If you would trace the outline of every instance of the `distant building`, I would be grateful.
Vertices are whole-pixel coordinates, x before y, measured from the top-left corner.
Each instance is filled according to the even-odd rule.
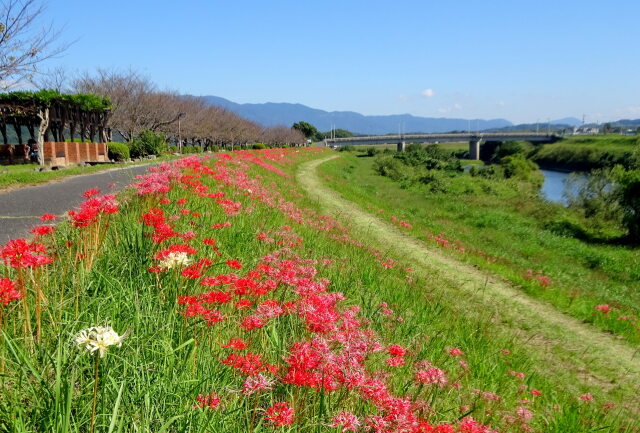
[[[635,136],[637,132],[633,129],[627,129],[624,134],[626,136]]]
[[[574,127],[573,130],[573,135],[595,135],[600,133],[600,128],[596,127],[588,126],[581,126],[579,127]]]

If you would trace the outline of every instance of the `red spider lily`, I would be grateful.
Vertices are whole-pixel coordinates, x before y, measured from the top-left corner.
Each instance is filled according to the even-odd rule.
[[[508,373],[513,376],[520,379],[524,379],[525,378],[525,374],[521,372],[517,372],[512,370],[511,369]]]
[[[250,331],[250,330],[262,328],[265,324],[261,318],[257,316],[252,315],[244,318],[242,322],[241,322],[239,326],[243,328],[246,331]]]
[[[332,422],[331,427],[335,428],[342,427],[342,433],[347,432],[357,432],[361,424],[357,416],[349,412],[340,412],[332,417]]]
[[[398,357],[402,357],[406,355],[406,351],[402,346],[395,344],[390,344],[388,348],[388,352],[391,356]]]
[[[30,229],[30,232],[36,235],[37,236],[42,236],[53,233],[56,227],[47,225],[40,225],[42,226],[37,226]]]
[[[18,300],[22,298],[22,294],[16,288],[15,283],[11,280],[7,278],[0,278],[0,305],[8,305],[11,301]]]
[[[222,304],[227,303],[231,301],[232,297],[229,293],[221,291],[212,291],[199,295],[198,300],[205,303]]]
[[[219,396],[214,392],[205,395],[199,394],[196,398],[196,403],[191,407],[194,409],[216,409],[219,405],[221,400]]]
[[[83,193],[83,197],[87,199],[100,194],[100,190],[97,188],[92,188],[87,190]]]
[[[253,376],[248,376],[245,380],[242,391],[243,394],[247,396],[254,394],[258,392],[272,389],[273,385],[275,384],[275,380],[270,380],[261,374]]]
[[[144,224],[148,226],[156,226],[165,222],[164,210],[157,208],[153,208],[141,216]]]
[[[265,418],[268,424],[277,427],[281,426],[285,426],[293,424],[294,420],[294,411],[292,407],[290,407],[288,403],[284,402],[277,402],[267,409],[265,413]]]
[[[262,363],[260,355],[252,353],[248,353],[245,355],[239,355],[231,352],[228,357],[221,361],[222,364],[229,366],[235,369],[240,373],[247,376],[255,375],[268,369],[268,365]]]
[[[247,349],[248,345],[245,341],[239,338],[230,338],[230,340],[228,344],[220,346],[223,348],[226,348],[234,350],[242,350]]]
[[[97,221],[98,217],[102,214],[112,214],[117,213],[119,209],[119,205],[112,193],[97,197],[93,197],[82,203],[79,211],[71,210],[68,213],[75,227],[85,227],[90,225]]]
[[[589,393],[585,393],[587,394],[584,394],[579,397],[580,399],[581,400],[585,402],[589,402],[593,401],[594,397]]]
[[[33,268],[49,264],[53,262],[52,258],[46,256],[46,249],[43,244],[33,243],[28,243],[25,239],[21,238],[20,239],[10,240],[2,247],[0,247],[0,256],[4,261],[6,265],[16,268]]]
[[[227,260],[226,263],[226,265],[233,269],[240,269],[242,268],[242,264],[237,260]]]
[[[154,257],[157,260],[161,260],[165,259],[172,253],[180,252],[192,255],[197,253],[197,250],[190,246],[185,244],[175,244],[168,247],[168,248],[157,253]]]
[[[391,357],[386,360],[386,364],[391,367],[396,367],[401,366],[405,364],[405,361],[403,357],[399,356],[393,356],[395,357]]]
[[[251,300],[244,298],[236,302],[236,308],[240,310],[250,308],[253,304],[253,302]]]
[[[612,307],[607,304],[603,304],[601,305],[597,305],[593,308],[596,310],[605,314],[608,314],[612,309]]]
[[[40,219],[43,222],[52,221],[56,219],[56,217],[55,215],[50,213],[46,213],[41,216]]]
[[[448,354],[452,356],[453,357],[464,356],[464,354],[461,349],[453,347],[454,348],[450,348],[447,350]]]
[[[432,385],[436,385],[440,387],[444,387],[447,383],[447,379],[444,371],[439,369],[435,367],[432,367],[425,370],[421,370],[416,373],[415,379],[417,383],[422,384]]]
[[[203,244],[216,247],[216,240],[212,238],[206,238],[202,240]]]
[[[227,227],[229,227],[233,224],[230,222],[225,222],[221,223],[217,223],[212,225],[211,227],[215,229],[219,229]]]

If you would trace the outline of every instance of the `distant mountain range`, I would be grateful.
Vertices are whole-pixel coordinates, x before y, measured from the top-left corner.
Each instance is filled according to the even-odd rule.
[[[439,132],[477,130],[498,130],[519,127],[504,119],[471,119],[419,117],[408,114],[394,115],[369,116],[349,111],[337,111],[329,112],[300,104],[286,103],[251,103],[239,104],[217,96],[201,96],[202,101],[210,105],[223,107],[245,118],[265,126],[285,125],[290,126],[299,121],[304,121],[312,124],[321,131],[328,131],[333,127],[347,130],[359,134],[371,134],[375,135],[393,133],[397,133],[401,126],[404,133],[421,132]],[[565,118],[552,121],[551,123],[568,127],[578,125],[582,122],[576,118]],[[543,129],[545,124],[541,123],[539,128]]]
[[[266,126],[284,125],[290,126],[299,121],[304,121],[312,124],[321,131],[329,131],[332,127],[348,130],[355,133],[364,134],[384,134],[397,132],[402,124],[404,132],[442,132],[454,130],[467,130],[470,123],[473,130],[478,129],[499,128],[512,125],[509,121],[502,119],[483,120],[479,119],[467,120],[463,119],[433,118],[418,117],[407,114],[378,116],[366,116],[359,113],[348,111],[337,111],[329,112],[300,104],[284,103],[277,103],[239,104],[217,96],[202,96],[203,101],[210,105],[221,106],[245,118]]]
[[[202,100],[207,104],[223,107],[245,118],[266,126],[284,125],[289,126],[301,121],[309,122],[321,131],[328,131],[333,127],[347,130],[359,134],[387,134],[397,132],[401,125],[404,133],[419,132],[439,132],[477,130],[481,131],[488,130],[510,129],[517,126],[505,119],[457,119],[414,116],[410,114],[398,114],[383,116],[367,116],[351,111],[325,111],[299,104],[266,102],[262,104],[240,104],[218,96],[201,96]],[[565,126],[573,126],[581,124],[580,120],[572,117],[554,120],[550,123]]]

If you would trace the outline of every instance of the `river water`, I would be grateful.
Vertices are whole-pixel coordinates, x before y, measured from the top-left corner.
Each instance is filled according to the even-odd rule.
[[[545,179],[540,193],[542,197],[550,201],[560,203],[566,206],[567,202],[563,195],[565,188],[564,180],[572,173],[549,170],[541,170]]]

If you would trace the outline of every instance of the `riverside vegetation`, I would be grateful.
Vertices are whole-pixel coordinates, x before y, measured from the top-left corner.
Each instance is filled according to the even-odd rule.
[[[568,208],[539,199],[538,191],[543,179],[536,166],[519,152],[511,152],[519,146],[508,144],[499,163],[483,167],[472,167],[469,173],[462,173],[460,161],[435,146],[410,146],[406,154],[382,153],[373,158],[359,157],[347,152],[346,156],[320,166],[329,185],[345,197],[400,224],[417,238],[438,247],[460,259],[505,276],[529,295],[548,301],[559,309],[609,332],[619,335],[636,344],[640,342],[638,313],[640,309],[640,294],[638,290],[640,256],[634,243],[624,244],[628,232],[635,229],[637,221],[626,228],[619,210],[614,217],[612,189],[602,188],[610,194],[594,195],[593,185],[602,185],[598,174],[570,199],[575,206]],[[637,182],[629,181],[629,195],[633,195]],[[634,178],[636,171],[619,170],[625,176]],[[639,215],[636,207],[629,212],[630,217]],[[595,209],[590,216],[589,206]]]
[[[52,226],[53,215],[42,215],[43,225],[33,228],[34,240],[13,240],[0,248],[0,304],[2,333],[0,343],[0,431],[19,432],[141,431],[146,432],[266,432],[270,431],[428,433],[638,431],[636,385],[621,379],[608,387],[582,380],[572,370],[550,374],[547,368],[554,360],[523,343],[516,331],[446,294],[435,276],[417,272],[400,257],[373,247],[367,238],[353,235],[348,226],[321,212],[315,200],[300,191],[294,176],[298,164],[330,154],[320,149],[269,149],[192,157],[160,165],[117,197],[89,189],[83,206],[69,213],[69,221]],[[385,212],[402,197],[420,207],[425,197],[457,193],[456,201],[474,197],[465,190],[499,192],[501,201],[515,199],[512,186],[480,177],[457,185],[456,163],[444,157],[437,175],[440,186],[426,194],[410,185],[401,186],[372,172],[374,159],[350,155],[323,165],[329,183],[367,207],[375,206],[383,216],[419,237],[419,225],[456,223],[441,201],[424,219],[402,207]],[[498,261],[489,246],[485,252],[438,235],[428,239],[464,257],[482,257],[484,262],[509,269],[509,254],[520,260],[517,250],[503,252]],[[562,295],[562,278],[551,270],[535,268],[521,279],[534,297],[547,292]],[[527,234],[517,217],[497,206],[476,227],[497,227],[504,217]],[[594,292],[575,292],[571,305],[591,305]],[[615,311],[596,311],[594,322],[604,327]],[[614,253],[613,246],[594,246],[603,259]],[[631,332],[617,327],[615,331],[632,341]],[[512,161],[517,174],[522,162]],[[357,185],[346,183],[358,174]],[[528,247],[533,256],[542,248]]]

